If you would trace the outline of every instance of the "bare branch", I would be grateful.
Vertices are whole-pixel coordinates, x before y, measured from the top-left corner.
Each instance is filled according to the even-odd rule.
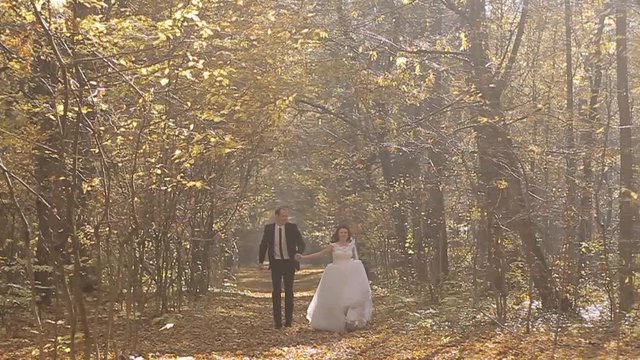
[[[111,60],[106,58],[100,54],[96,51],[92,52],[101,59],[112,69],[116,72],[126,81],[129,86],[133,88],[135,92],[139,95],[140,98],[144,98],[144,93],[134,84],[132,80],[128,77],[119,69],[115,66]]]
[[[467,62],[471,61],[468,58],[468,53],[455,51],[451,51],[428,49],[418,49],[420,48],[413,49],[407,48],[395,43],[381,35],[365,30],[358,32],[365,36],[375,39],[392,46],[399,52],[403,52],[408,54],[425,55],[449,56],[454,57],[463,61]]]
[[[521,14],[519,22],[517,27],[516,34],[513,44],[513,46],[506,65],[500,77],[500,83],[504,84],[508,82],[519,51],[521,45],[527,19],[529,7],[529,0],[523,0]]]
[[[296,101],[303,104],[304,104],[316,109],[322,110],[322,113],[332,116],[341,120],[348,125],[354,128],[358,128],[353,122],[353,120],[348,118],[347,116],[334,111],[325,106],[320,104],[316,104],[304,99],[300,99]]]
[[[23,137],[17,134],[11,132],[7,130],[0,128],[0,132],[11,136],[17,139],[31,144],[42,148],[55,154],[58,154],[58,151],[48,146],[41,143],[30,140]]]
[[[466,12],[461,8],[457,6],[454,1],[450,0],[441,0],[441,3],[447,8],[453,12],[457,15],[466,20],[468,20],[468,16]]]
[[[32,261],[32,257],[30,249],[30,245],[32,233],[30,224],[17,198],[11,179],[12,175],[5,166],[2,158],[0,158],[0,166],[2,170],[9,193],[11,199],[20,216],[20,220],[24,228],[23,236],[23,240],[26,251],[25,250],[26,258],[26,269],[31,289],[30,305],[39,330],[38,333],[38,347],[40,351],[39,359],[44,359],[44,334],[43,327],[36,300],[36,284]]]
[[[2,161],[2,159],[0,159],[0,170],[2,170],[4,174],[13,178],[26,188],[26,189],[38,198],[47,208],[51,208],[51,206],[39,193],[34,190],[24,181],[16,175],[14,174],[10,171],[6,167]]]
[[[13,59],[17,59],[21,61],[24,61],[24,59],[18,55],[16,54],[3,43],[0,40],[0,49],[1,49],[7,54],[9,58]]]
[[[38,5],[36,4],[34,0],[31,0],[30,3],[33,9],[34,14],[40,26],[44,32],[48,41],[49,41],[51,47],[61,69],[63,80],[65,87],[65,94],[63,116],[65,120],[68,114],[69,104],[69,97],[68,90],[71,89],[70,80],[68,74],[67,64],[63,58],[54,38],[53,34],[49,26],[43,17]]]

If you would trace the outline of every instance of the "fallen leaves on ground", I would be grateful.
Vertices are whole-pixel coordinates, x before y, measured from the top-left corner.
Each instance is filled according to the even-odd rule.
[[[632,359],[640,358],[640,343],[629,333],[622,333],[620,342],[612,331],[583,327],[561,333],[555,346],[553,332],[541,330],[526,334],[495,326],[489,320],[482,325],[469,326],[463,325],[438,326],[442,319],[450,319],[452,314],[439,314],[443,310],[412,299],[404,298],[387,289],[374,288],[374,318],[367,328],[346,334],[337,334],[310,329],[304,316],[321,274],[322,269],[304,269],[296,274],[296,294],[294,327],[277,330],[273,328],[270,297],[271,287],[269,273],[251,269],[241,269],[233,286],[192,303],[180,314],[169,314],[161,319],[149,320],[138,333],[139,347],[130,359],[181,359],[446,359],[605,359],[609,358]],[[7,354],[8,358],[21,358],[30,353],[27,347],[18,352]],[[121,334],[117,341],[123,344],[127,341]]]

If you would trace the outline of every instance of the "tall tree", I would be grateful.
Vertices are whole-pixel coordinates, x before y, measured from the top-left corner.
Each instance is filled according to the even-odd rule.
[[[479,162],[479,179],[485,198],[485,208],[490,242],[494,245],[493,251],[498,257],[501,253],[499,247],[507,230],[518,234],[522,242],[525,255],[531,268],[532,278],[543,304],[547,308],[554,308],[558,300],[549,266],[536,236],[524,186],[525,177],[514,149],[513,140],[504,124],[505,116],[501,104],[501,97],[510,79],[517,58],[525,28],[529,9],[529,0],[522,1],[520,16],[509,54],[503,67],[494,72],[495,64],[488,56],[489,29],[486,13],[488,4],[483,0],[470,0],[460,5],[457,1],[443,0],[446,6],[460,16],[461,20],[465,22],[472,68],[471,83],[477,90],[481,103],[477,110],[477,121],[475,128]],[[498,260],[494,265],[494,273],[502,274]]]
[[[575,258],[574,252],[568,249],[575,249],[574,243],[575,243],[577,223],[577,202],[576,163],[574,125],[574,81],[572,31],[573,24],[572,7],[571,0],[564,0],[565,49],[565,63],[566,71],[565,75],[566,89],[566,118],[565,143],[567,162],[565,173],[565,179],[567,190],[564,210],[565,242],[567,250],[567,260]]]
[[[620,141],[620,201],[619,205],[620,227],[619,254],[621,262],[619,273],[619,283],[620,293],[619,306],[621,311],[629,311],[635,302],[634,267],[634,260],[638,241],[635,226],[638,220],[637,185],[634,180],[635,162],[634,156],[633,127],[629,95],[629,88],[627,14],[626,0],[616,0],[615,4],[616,24],[616,71],[617,97],[620,121],[619,131]]]

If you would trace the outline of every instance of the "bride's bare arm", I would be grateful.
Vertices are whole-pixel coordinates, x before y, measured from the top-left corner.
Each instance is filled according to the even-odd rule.
[[[332,252],[332,247],[331,245],[327,245],[324,249],[315,253],[307,255],[300,255],[298,260],[308,260],[320,258],[331,254]]]

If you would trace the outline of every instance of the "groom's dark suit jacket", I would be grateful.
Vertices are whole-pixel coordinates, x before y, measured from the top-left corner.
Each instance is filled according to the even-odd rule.
[[[296,253],[303,253],[306,245],[303,240],[300,232],[296,224],[290,223],[285,223],[285,234],[287,251],[292,262],[295,261],[294,257]],[[274,260],[275,229],[275,223],[265,226],[263,235],[259,251],[259,263],[263,263],[268,253],[269,264],[270,262],[269,269]],[[299,264],[296,260],[296,269],[300,270]]]

